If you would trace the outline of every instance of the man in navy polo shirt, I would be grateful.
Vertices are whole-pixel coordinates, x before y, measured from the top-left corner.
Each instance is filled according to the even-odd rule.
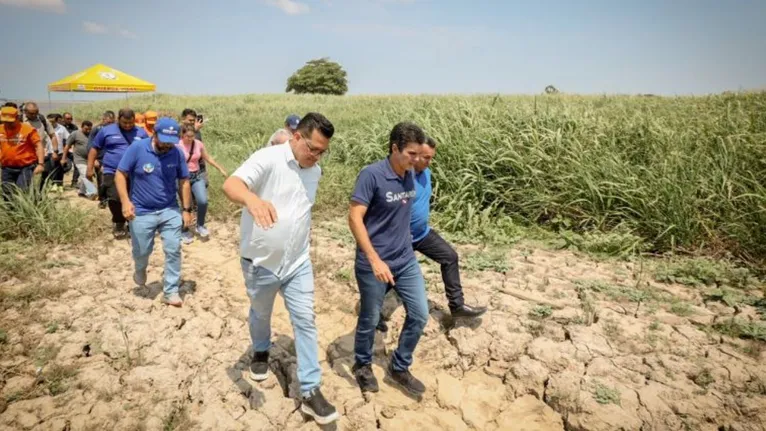
[[[123,238],[126,233],[126,221],[122,214],[122,207],[120,201],[120,197],[115,184],[115,174],[119,163],[129,146],[134,142],[148,137],[144,129],[135,126],[135,112],[130,109],[121,109],[118,114],[118,123],[106,126],[98,132],[94,140],[93,145],[88,154],[87,177],[92,180],[94,167],[98,152],[103,149],[103,159],[102,163],[103,181],[108,201],[109,208],[112,216],[114,238]]]
[[[182,306],[182,300],[178,293],[181,276],[181,226],[189,226],[191,219],[191,192],[188,169],[183,153],[176,147],[180,134],[180,126],[174,119],[164,117],[157,122],[154,136],[137,142],[128,148],[118,165],[115,181],[121,204],[122,216],[131,223],[132,253],[135,265],[134,282],[140,286],[146,285],[148,261],[153,249],[155,232],[159,232],[162,239],[165,258],[163,303],[175,306]],[[181,185],[183,205],[183,217],[178,207],[177,196],[179,181]],[[130,181],[130,196],[128,192],[128,181]]]
[[[379,319],[381,306],[388,286],[392,286],[405,305],[406,317],[397,348],[386,370],[386,380],[396,382],[407,391],[415,395],[421,395],[425,390],[425,386],[409,372],[415,350],[429,316],[423,276],[413,250],[410,229],[411,208],[416,194],[413,166],[418,161],[422,145],[426,139],[422,130],[415,124],[404,122],[396,125],[390,135],[388,158],[366,166],[359,174],[351,199],[349,217],[349,225],[357,243],[355,273],[361,297],[361,305],[355,335],[355,364],[352,369],[362,392],[378,392],[378,384],[371,368],[375,329]]]

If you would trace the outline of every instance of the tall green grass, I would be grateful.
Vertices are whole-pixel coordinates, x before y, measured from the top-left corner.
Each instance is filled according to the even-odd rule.
[[[440,143],[433,167],[435,216],[443,230],[484,236],[496,225],[514,234],[519,224],[538,225],[556,231],[617,233],[634,246],[633,238],[640,238],[648,251],[683,250],[735,255],[755,263],[766,258],[766,156],[766,93],[745,93],[698,97],[654,98],[625,96],[603,97],[566,96],[508,97],[411,96],[375,97],[290,96],[180,97],[153,95],[129,100],[134,110],[157,109],[179,113],[186,106],[205,114],[204,140],[211,153],[231,171],[262,145],[289,112],[321,111],[337,126],[331,146],[331,154],[321,162],[325,175],[320,187],[317,212],[335,215],[344,213],[357,172],[362,166],[386,155],[388,135],[395,122],[413,120]],[[212,214],[221,217],[234,213],[220,193],[221,177],[211,170]],[[108,101],[76,109],[75,117],[96,119],[103,109],[120,107]]]

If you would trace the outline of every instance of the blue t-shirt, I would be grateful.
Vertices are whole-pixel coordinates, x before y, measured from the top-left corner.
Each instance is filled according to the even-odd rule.
[[[416,192],[413,171],[407,171],[402,179],[395,173],[387,158],[364,167],[358,176],[351,200],[368,207],[363,220],[374,249],[382,260],[386,263],[394,274],[415,259],[410,228],[411,210]],[[362,269],[370,270],[371,266],[365,254],[357,246],[356,255],[356,265]]]
[[[431,178],[431,171],[427,167],[423,172],[415,174],[415,180],[416,196],[413,202],[410,227],[412,235],[413,243],[422,240],[428,233],[430,229],[429,225],[430,209],[430,198],[432,193]]]
[[[145,130],[136,126],[132,130],[126,131],[122,130],[117,123],[114,123],[102,128],[95,137],[92,147],[100,151],[103,150],[103,174],[114,174],[127,148],[134,142],[148,137]]]
[[[162,154],[155,152],[151,138],[146,138],[130,146],[119,163],[118,170],[126,174],[130,181],[130,199],[136,210],[136,215],[142,215],[168,208],[178,208],[177,194],[178,188],[177,183],[179,179],[189,178],[189,173],[184,156],[180,149],[175,146],[166,153]]]

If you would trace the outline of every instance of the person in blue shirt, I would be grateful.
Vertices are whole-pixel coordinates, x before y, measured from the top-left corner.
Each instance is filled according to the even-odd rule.
[[[355,264],[355,272],[361,303],[355,334],[355,363],[352,369],[362,392],[377,392],[380,388],[371,368],[375,331],[384,297],[389,286],[395,290],[405,305],[406,317],[397,348],[394,352],[386,371],[386,381],[396,383],[409,393],[420,397],[425,391],[425,385],[409,372],[413,359],[413,354],[428,320],[429,312],[423,275],[413,250],[410,229],[411,212],[416,193],[413,167],[418,160],[426,136],[416,124],[404,122],[396,125],[389,136],[389,157],[363,168],[357,178],[349,209],[349,225],[357,244]]]
[[[130,109],[120,109],[117,124],[111,124],[106,126],[98,132],[88,153],[87,178],[92,181],[95,163],[99,151],[103,151],[102,169],[103,175],[103,182],[106,192],[109,208],[112,215],[113,231],[115,238],[124,238],[127,233],[126,226],[126,221],[122,214],[122,207],[115,183],[115,174],[119,163],[126,151],[135,141],[139,141],[148,137],[145,130],[135,126],[135,112]]]
[[[447,242],[433,229],[429,226],[430,210],[430,201],[432,193],[431,172],[429,167],[436,151],[436,141],[430,137],[426,137],[426,143],[422,146],[419,161],[414,165],[416,196],[412,208],[410,227],[412,235],[413,249],[440,264],[442,277],[450,311],[453,318],[459,317],[476,318],[487,312],[487,308],[483,306],[472,306],[465,303],[459,272],[459,256],[452,246]],[[388,329],[382,315],[376,328],[385,333]]]
[[[128,147],[116,168],[115,181],[121,204],[121,214],[130,224],[132,251],[135,267],[133,279],[138,286],[145,286],[147,279],[147,269],[150,256],[153,250],[155,233],[159,232],[163,242],[163,249],[165,256],[163,302],[173,306],[182,306],[182,300],[179,294],[181,275],[181,229],[191,223],[191,193],[188,168],[183,154],[177,146],[180,134],[180,124],[171,118],[163,117],[156,123],[154,136],[137,141]],[[179,183],[183,204],[183,216],[178,206],[177,197]],[[127,189],[130,182],[130,193]]]

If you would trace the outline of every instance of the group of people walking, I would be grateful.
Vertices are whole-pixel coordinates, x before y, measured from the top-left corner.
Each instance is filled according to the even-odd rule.
[[[157,118],[150,135],[135,123],[136,113],[124,108],[115,116],[107,111],[91,145],[80,136],[73,138],[74,160],[85,180],[92,183],[96,169],[100,168],[116,237],[131,236],[135,284],[146,286],[148,261],[153,249],[155,234],[159,232],[165,254],[162,302],[180,307],[181,244],[187,240],[194,198],[198,209],[196,231],[203,238],[209,234],[205,226],[208,182],[203,165],[214,165],[225,178],[223,191],[228,200],[243,207],[240,223],[240,262],[246,291],[250,300],[249,327],[253,353],[248,375],[258,382],[269,378],[269,350],[271,346],[271,315],[277,292],[283,297],[294,331],[302,411],[323,425],[338,420],[338,412],[320,391],[321,377],[314,309],[314,280],[309,248],[313,206],[322,174],[318,161],[328,152],[336,128],[323,114],[312,112],[302,117],[290,115],[283,128],[274,133],[265,147],[253,153],[231,176],[210,156],[201,140],[199,120],[192,109],[181,114],[182,124],[169,117]],[[357,244],[354,269],[361,302],[355,333],[353,373],[362,392],[376,392],[380,389],[372,368],[374,333],[388,330],[380,311],[386,294],[393,289],[404,304],[406,316],[398,344],[386,367],[386,381],[416,396],[425,392],[425,385],[409,371],[413,356],[429,317],[425,282],[414,251],[418,251],[440,264],[449,308],[454,318],[475,318],[483,314],[487,308],[466,304],[461,285],[457,252],[429,225],[432,186],[430,166],[438,144],[416,124],[404,122],[394,125],[389,137],[388,157],[364,167],[358,175],[349,203],[348,224]],[[2,108],[2,180],[21,186],[30,184],[32,173],[40,173],[45,160],[40,139],[32,126],[18,123],[15,110]],[[93,125],[82,123],[83,135]],[[85,184],[86,193],[94,190]]]

